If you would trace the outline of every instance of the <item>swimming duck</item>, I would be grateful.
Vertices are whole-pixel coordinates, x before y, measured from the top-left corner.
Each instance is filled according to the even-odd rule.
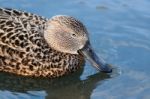
[[[99,58],[94,52],[90,44],[88,32],[85,26],[78,20],[73,17],[65,15],[56,15],[49,19],[27,12],[14,9],[4,8],[0,8],[0,71],[12,73],[25,76],[29,76],[40,77],[38,76],[48,77],[52,78],[61,76],[75,71],[83,67],[84,63],[85,63],[85,59],[89,60],[94,67],[103,72],[111,72],[112,70],[110,65],[106,63],[103,59]]]

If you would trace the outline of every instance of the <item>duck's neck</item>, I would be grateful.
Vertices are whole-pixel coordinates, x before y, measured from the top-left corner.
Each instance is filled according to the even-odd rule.
[[[47,59],[47,66],[49,66],[53,68],[57,68],[69,70],[68,69],[71,71],[73,70],[74,71],[83,65],[84,61],[84,59],[82,55],[76,54],[72,54],[60,52],[52,49],[49,49],[49,51]]]

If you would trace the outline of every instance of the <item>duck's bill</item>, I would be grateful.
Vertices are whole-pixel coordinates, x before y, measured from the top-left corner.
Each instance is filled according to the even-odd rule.
[[[92,49],[89,43],[87,44],[86,45],[81,51],[81,52],[84,56],[84,58],[85,56],[87,60],[90,61],[90,62],[92,65],[93,66],[99,70],[99,71],[103,72],[108,73],[112,72],[112,67],[103,60],[102,58],[98,57]]]

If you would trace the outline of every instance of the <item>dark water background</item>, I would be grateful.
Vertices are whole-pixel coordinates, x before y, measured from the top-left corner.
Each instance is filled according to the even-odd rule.
[[[108,62],[112,64],[118,68],[112,74],[108,75],[101,73],[99,73],[87,63],[85,67],[83,72],[81,71],[78,72],[69,76],[68,76],[53,80],[40,78],[36,79],[32,78],[18,77],[4,73],[0,73],[0,99],[150,99],[150,40],[150,0],[71,0],[8,0],[0,0],[0,7],[6,7],[19,9],[38,14],[49,18],[54,15],[60,14],[64,14],[73,16],[77,18],[83,22],[87,27],[90,34],[90,38],[93,46],[96,52],[100,56],[104,58]]]

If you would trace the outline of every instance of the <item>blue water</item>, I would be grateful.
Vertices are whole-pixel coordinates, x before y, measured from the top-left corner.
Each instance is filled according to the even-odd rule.
[[[53,80],[41,78],[36,79],[32,78],[18,77],[11,75],[0,73],[0,99],[150,99],[150,60],[150,1],[148,0],[73,0],[36,0],[0,0],[0,7],[6,7],[19,9],[38,14],[44,16],[48,18],[52,17],[53,15],[62,14],[70,15],[75,17],[82,21],[86,26],[90,34],[92,45],[98,55],[102,57],[109,63],[113,64],[114,68],[115,68],[113,74],[107,75],[102,73],[98,73],[94,68],[93,69],[87,61],[83,72],[80,71],[69,76],[64,77]]]

